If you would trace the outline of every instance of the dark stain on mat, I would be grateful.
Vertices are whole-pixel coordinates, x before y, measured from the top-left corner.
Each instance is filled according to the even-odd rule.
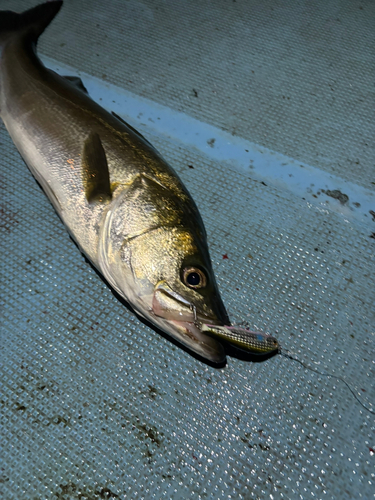
[[[73,483],[69,483],[65,484],[60,484],[61,492],[55,493],[53,498],[55,498],[58,500],[99,500],[120,498],[117,494],[112,491],[107,487],[103,487],[92,492],[88,492],[85,488],[81,488]]]
[[[346,204],[349,200],[349,196],[343,193],[339,190],[322,190],[324,189],[320,190],[328,196],[338,200],[341,204]]]
[[[158,436],[161,435],[156,429],[151,426],[149,426],[149,427],[144,424],[140,424],[138,421],[137,423],[133,425],[140,430],[146,438],[150,439],[150,440],[158,446],[162,445],[161,444],[161,441]]]
[[[156,388],[150,385],[148,385],[149,391],[148,390],[149,394],[149,397],[150,395],[151,399],[155,399],[159,393],[158,392]]]
[[[16,218],[17,213],[10,210],[3,205],[1,205],[0,208],[0,229],[2,228],[6,230],[7,232],[11,232],[12,229],[15,224],[18,224],[18,220]]]

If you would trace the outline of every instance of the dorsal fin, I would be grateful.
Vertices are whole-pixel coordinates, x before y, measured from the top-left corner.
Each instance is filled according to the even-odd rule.
[[[76,76],[64,76],[63,78],[67,80],[73,85],[80,90],[84,92],[88,95],[88,92],[81,79],[82,78],[80,78]]]
[[[131,130],[139,137],[144,141],[150,146],[154,149],[155,149],[153,145],[137,130],[123,119],[118,115],[114,112],[112,110],[112,114],[113,116],[124,124]]]
[[[96,202],[96,201],[103,202],[110,200],[112,196],[110,185],[110,180],[107,159],[99,135],[92,131],[85,141],[82,156],[82,172],[86,198],[89,203]]]

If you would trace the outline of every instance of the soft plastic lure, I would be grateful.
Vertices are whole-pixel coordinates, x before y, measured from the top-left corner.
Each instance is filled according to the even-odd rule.
[[[280,350],[279,344],[276,338],[261,332],[256,332],[235,326],[223,326],[203,324],[201,328],[201,331],[211,334],[222,340],[234,345],[239,348],[253,354],[267,355]]]
[[[289,359],[297,362],[305,368],[318,374],[324,376],[337,379],[344,383],[361,406],[369,412],[375,415],[374,411],[364,405],[350,385],[340,376],[322,372],[309,366],[300,360],[292,353],[288,350],[281,347],[277,339],[270,335],[260,332],[251,331],[241,327],[235,326],[223,326],[203,324],[200,329],[206,333],[214,336],[223,341],[227,342],[248,353],[258,355],[264,355],[279,354]]]

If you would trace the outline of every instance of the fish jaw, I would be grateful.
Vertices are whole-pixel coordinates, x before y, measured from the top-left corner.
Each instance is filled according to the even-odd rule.
[[[201,328],[204,323],[209,321],[212,324],[222,325],[222,322],[216,318],[208,317],[201,313],[191,310],[180,313],[171,314],[170,309],[164,312],[160,309],[155,312],[153,308],[155,304],[154,294],[140,296],[133,293],[129,287],[127,295],[112,282],[112,286],[119,294],[133,309],[138,315],[196,354],[200,357],[216,365],[221,365],[225,363],[226,359],[226,352],[221,342],[210,334],[204,333]]]
[[[142,298],[133,296],[131,294],[127,295],[112,282],[112,286],[117,292],[133,309],[139,316],[147,321],[190,350],[195,353],[200,357],[216,365],[221,365],[225,363],[226,359],[226,353],[224,348],[220,341],[205,333],[201,330],[200,323],[195,322],[193,312],[191,312],[190,317],[184,316],[185,319],[170,319],[156,315],[152,308],[152,301],[143,296]],[[213,324],[215,320],[210,317],[210,322]],[[199,314],[201,320],[204,317]],[[149,305],[145,307],[148,302]]]
[[[220,341],[202,332],[201,325],[210,321],[216,324],[222,324],[218,318],[213,316],[209,317],[198,309],[190,302],[170,288],[167,284],[162,282],[158,284],[154,292],[153,296],[149,299],[151,306],[153,321],[160,322],[163,326],[163,330],[193,351],[202,357],[216,364],[224,362],[226,357],[224,349]]]
[[[192,321],[168,320],[151,314],[146,318],[150,321],[164,332],[192,351],[202,358],[214,364],[221,365],[225,363],[226,357],[225,349],[221,343],[209,335],[202,332],[200,328]]]

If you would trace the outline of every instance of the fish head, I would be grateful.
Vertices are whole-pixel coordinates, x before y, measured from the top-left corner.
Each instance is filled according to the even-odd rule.
[[[197,232],[181,227],[159,227],[124,242],[118,255],[120,260],[117,264],[115,273],[117,285],[126,299],[139,314],[196,353],[214,363],[222,363],[225,359],[225,351],[219,341],[202,332],[199,324],[207,323],[220,325],[228,324],[229,320],[218,290],[205,238]]]

